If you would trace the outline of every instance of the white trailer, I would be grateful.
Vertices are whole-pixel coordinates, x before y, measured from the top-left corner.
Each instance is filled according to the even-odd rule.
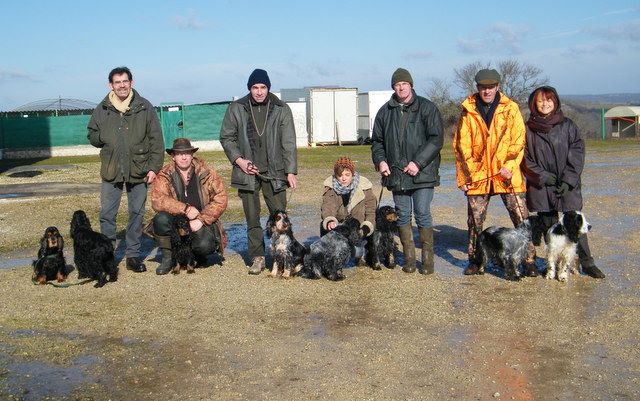
[[[358,112],[357,127],[358,131],[357,138],[357,143],[368,143],[372,133],[375,117],[380,108],[390,99],[394,92],[393,90],[384,90],[380,91],[372,91],[359,93],[357,98]]]
[[[322,87],[309,87],[293,89],[281,89],[282,100],[290,104],[298,102],[306,102],[306,128],[308,132],[308,143],[312,146],[319,144],[330,144],[357,143],[357,88],[346,88],[330,86]]]

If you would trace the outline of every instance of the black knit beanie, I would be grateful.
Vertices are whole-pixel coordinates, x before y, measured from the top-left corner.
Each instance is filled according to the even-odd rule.
[[[393,74],[391,80],[391,87],[393,88],[396,83],[401,82],[408,82],[413,88],[413,80],[411,75],[408,70],[407,70],[403,68],[398,68]]]
[[[247,84],[247,88],[250,90],[253,85],[258,84],[262,84],[266,85],[269,90],[270,90],[271,85],[269,77],[266,71],[262,69],[255,69],[251,74],[248,80]]]

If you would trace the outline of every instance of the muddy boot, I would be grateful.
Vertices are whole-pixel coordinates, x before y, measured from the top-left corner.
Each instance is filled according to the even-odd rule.
[[[400,239],[402,244],[405,263],[402,269],[405,273],[411,273],[415,272],[416,268],[415,246],[411,224],[408,224],[404,226],[399,226]]]
[[[157,239],[159,249],[161,249],[162,253],[162,257],[160,265],[156,269],[156,274],[160,275],[164,275],[170,272],[173,268],[172,263],[171,242],[169,236],[156,236],[156,241]]]
[[[421,244],[422,247],[421,252],[421,261],[422,263],[419,269],[419,273],[427,275],[434,273],[433,234],[433,227],[419,227],[419,231]]]
[[[252,259],[252,264],[249,268],[248,273],[254,275],[259,275],[265,267],[265,257],[263,256],[257,256]]]
[[[596,266],[591,254],[586,233],[582,234],[579,238],[577,250],[578,255],[581,267],[583,272],[591,277],[601,279],[606,277],[603,272]]]

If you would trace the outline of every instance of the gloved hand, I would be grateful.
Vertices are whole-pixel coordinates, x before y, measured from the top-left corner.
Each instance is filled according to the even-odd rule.
[[[551,174],[546,180],[544,184],[546,186],[556,186],[557,180],[557,176],[553,174]]]
[[[562,197],[572,189],[570,186],[570,185],[563,181],[554,189],[554,191],[558,197]]]

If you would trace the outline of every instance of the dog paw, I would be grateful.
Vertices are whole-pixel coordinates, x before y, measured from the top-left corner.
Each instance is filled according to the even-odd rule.
[[[282,276],[281,276],[283,279],[287,279],[291,277],[291,271],[287,270],[285,270],[282,274]]]
[[[568,274],[564,273],[558,276],[558,280],[561,282],[567,282],[568,278]]]
[[[371,268],[374,270],[381,270],[382,268],[382,264],[380,263],[375,263]]]

